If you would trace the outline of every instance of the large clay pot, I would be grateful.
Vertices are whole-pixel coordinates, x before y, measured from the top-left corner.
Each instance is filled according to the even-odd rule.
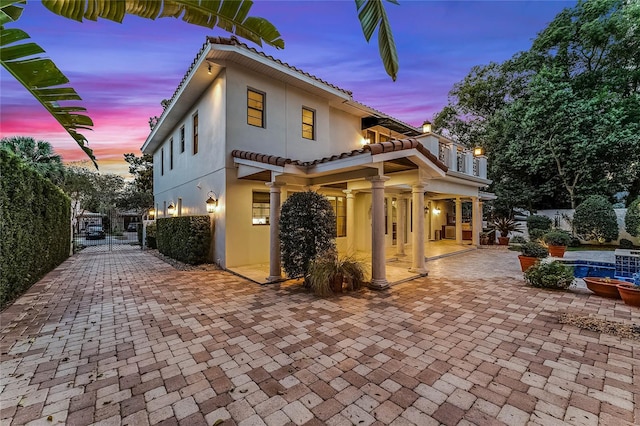
[[[626,282],[619,280],[612,279],[608,278],[596,277],[585,277],[584,280],[586,284],[588,289],[595,293],[597,295],[603,297],[621,299],[617,285],[621,284],[625,284]]]
[[[521,269],[524,273],[525,272],[538,261],[539,261],[539,259],[535,257],[531,257],[520,255],[518,257],[521,265]]]
[[[508,245],[509,243],[510,237],[504,237],[500,236],[499,238],[498,236],[499,245]]]
[[[640,307],[640,287],[634,286],[633,284],[624,282],[626,283],[618,284],[617,287],[619,293],[625,304],[632,306]]]
[[[565,246],[548,245],[549,254],[553,257],[563,258],[561,257],[563,257],[566,250],[566,246]]]

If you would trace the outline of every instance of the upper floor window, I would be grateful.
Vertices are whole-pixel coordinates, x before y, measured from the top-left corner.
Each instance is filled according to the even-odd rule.
[[[261,127],[265,127],[264,123],[265,113],[265,94],[261,92],[256,91],[252,89],[248,89],[247,94],[247,123],[254,126]]]
[[[315,140],[315,111],[309,108],[303,107],[302,110],[302,137],[306,139]]]
[[[193,153],[194,155],[198,153],[198,113],[196,112],[193,116]]]
[[[174,169],[173,168],[174,152],[174,141],[172,137],[170,140],[169,146],[170,154],[170,170]]]
[[[164,148],[161,148],[161,175],[164,175]]]
[[[182,154],[185,150],[185,129],[183,125],[180,129],[180,151]]]

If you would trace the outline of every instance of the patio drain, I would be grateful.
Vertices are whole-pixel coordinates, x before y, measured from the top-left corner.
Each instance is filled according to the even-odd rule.
[[[640,340],[640,325],[635,324],[630,325],[619,322],[597,318],[590,316],[584,316],[564,313],[560,315],[559,322],[563,324],[573,325],[579,328],[595,332],[610,334],[619,337]]]

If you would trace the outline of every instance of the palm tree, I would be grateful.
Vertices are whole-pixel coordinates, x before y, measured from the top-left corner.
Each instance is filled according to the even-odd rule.
[[[264,18],[247,16],[253,4],[252,0],[222,0],[214,2],[202,0],[124,0],[116,2],[111,0],[42,0],[43,5],[55,14],[82,22],[83,19],[95,20],[102,18],[121,23],[126,15],[133,15],[149,19],[168,17],[180,18],[188,23],[209,28],[219,28],[262,46],[263,42],[277,48],[284,48],[284,42],[276,28]],[[89,157],[97,168],[96,160],[92,150],[87,145],[88,141],[81,131],[91,130],[93,123],[82,106],[59,105],[61,101],[81,101],[80,97],[72,87],[68,86],[69,80],[49,58],[37,57],[45,52],[37,43],[27,42],[30,38],[26,32],[16,28],[6,29],[5,24],[18,21],[22,13],[25,0],[0,1],[0,64],[29,91],[62,126]],[[377,28],[380,54],[387,72],[395,81],[398,69],[398,59],[394,41],[382,0],[355,0],[359,18],[365,37],[368,42]],[[386,0],[396,5],[398,0]]]
[[[61,157],[54,152],[53,148],[49,142],[41,140],[36,141],[34,138],[30,137],[14,136],[16,137],[3,138],[0,142],[1,148],[12,152],[23,160],[27,164],[43,176],[55,183],[59,183],[63,176],[64,170]]]

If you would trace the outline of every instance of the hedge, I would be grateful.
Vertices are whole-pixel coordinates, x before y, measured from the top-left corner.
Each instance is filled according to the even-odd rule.
[[[0,309],[19,296],[42,277],[65,260],[69,255],[71,241],[70,232],[71,211],[70,200],[58,187],[26,165],[19,158],[4,150],[0,150],[0,218],[0,263],[2,270],[0,277]]]
[[[156,220],[157,228],[157,235],[156,237],[157,247],[160,252],[174,259],[190,264],[198,264],[207,262],[208,258],[211,236],[210,217],[204,216],[187,216],[168,218],[160,218]]]

